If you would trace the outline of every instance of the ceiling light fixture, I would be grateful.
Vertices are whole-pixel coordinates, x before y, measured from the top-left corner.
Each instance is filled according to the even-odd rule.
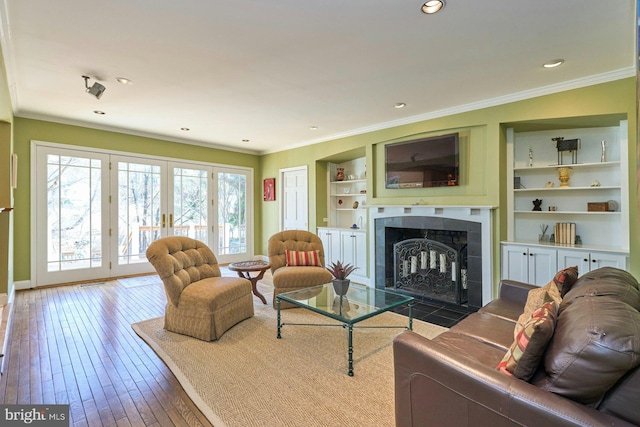
[[[104,115],[107,114],[103,111],[98,110],[94,110],[93,112],[98,115]]]
[[[247,143],[251,141],[248,139],[243,139],[242,142]]]
[[[401,102],[397,102],[399,103],[394,104],[394,108],[399,109],[406,107],[406,103]]]
[[[97,82],[93,83],[93,84],[90,88],[87,81],[91,78],[88,76],[84,76],[83,74],[83,79],[85,80],[85,84],[86,92],[94,96],[99,100],[106,89],[103,85]]]
[[[316,126],[310,126],[309,129],[314,131],[318,129],[318,127]]]
[[[422,5],[421,9],[423,13],[428,14],[434,14],[444,8],[445,4],[444,0],[429,0]]]
[[[543,65],[544,68],[554,68],[563,64],[565,60],[561,59],[555,59],[550,61],[549,61],[544,64]]]
[[[186,127],[181,127],[181,130],[184,131],[190,131],[190,128]]]
[[[119,77],[115,79],[117,80],[116,81],[122,84],[128,85],[133,83],[130,79],[123,77]]]

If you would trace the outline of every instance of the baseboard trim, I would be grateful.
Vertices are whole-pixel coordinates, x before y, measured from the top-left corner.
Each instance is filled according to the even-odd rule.
[[[14,289],[17,290],[25,290],[30,289],[32,288],[30,280],[23,280],[25,281],[20,281],[14,282]]]

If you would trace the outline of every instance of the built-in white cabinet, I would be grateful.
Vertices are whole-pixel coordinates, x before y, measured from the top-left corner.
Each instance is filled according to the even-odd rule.
[[[558,259],[558,265],[559,269],[574,266],[578,266],[578,270],[580,275],[595,269],[608,266],[623,269],[628,269],[627,261],[627,257],[623,254],[607,252],[568,250],[558,249],[557,253]]]
[[[511,251],[512,244],[535,248],[534,253],[525,257],[535,258],[540,249],[548,248],[555,256],[555,265],[560,268],[579,264],[580,274],[598,267],[612,265],[628,270],[629,234],[628,160],[628,122],[612,116],[594,116],[510,124],[507,130],[507,240],[503,242],[503,278],[523,277],[532,278],[529,273],[523,274],[515,261],[518,250]],[[564,242],[553,232],[557,224],[571,224],[566,228],[575,230],[575,240]],[[557,141],[559,137],[572,142],[578,148],[571,151],[557,151]],[[561,168],[568,168],[568,181],[561,177]],[[553,275],[544,279],[529,281],[537,284],[548,281]],[[533,270],[542,272],[547,265]]]
[[[325,264],[329,265],[331,263],[341,259],[341,238],[339,229],[323,228],[318,228],[318,235],[322,241],[324,250],[325,258]]]
[[[358,268],[349,276],[353,281],[361,283],[368,284],[367,251],[367,233],[363,230],[357,230],[333,228],[318,228],[318,235],[322,240],[325,251],[325,259],[326,265],[339,260],[344,264],[351,264]]]
[[[342,256],[343,262],[351,264],[357,268],[352,274],[354,280],[367,277],[367,252],[366,231],[347,230],[343,230],[340,232],[341,240]]]
[[[548,283],[555,275],[558,270],[557,257],[557,252],[555,249],[540,247],[521,245],[502,245],[502,279],[515,280],[542,286]]]

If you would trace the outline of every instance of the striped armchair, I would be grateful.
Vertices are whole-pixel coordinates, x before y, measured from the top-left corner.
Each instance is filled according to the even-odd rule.
[[[273,276],[274,291],[273,306],[276,307],[276,295],[281,293],[323,284],[331,282],[333,276],[324,268],[325,262],[323,245],[319,237],[311,232],[302,230],[287,230],[275,234],[268,240],[268,254]],[[280,308],[291,308],[290,304],[282,302]],[[301,264],[318,264],[316,265],[299,265]],[[287,260],[287,250],[290,256]]]

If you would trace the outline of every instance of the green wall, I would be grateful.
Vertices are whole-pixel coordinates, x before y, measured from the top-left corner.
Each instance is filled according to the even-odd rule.
[[[21,262],[15,262],[14,281],[29,280],[30,274],[30,149],[32,139],[42,141],[132,153],[246,167],[254,168],[254,187],[255,225],[254,232],[256,249],[262,246],[261,238],[263,234],[261,228],[261,185],[260,160],[258,156],[254,155],[179,143],[162,140],[50,122],[16,117],[14,121],[14,148],[20,159],[19,175],[18,180],[19,184],[15,194],[15,215],[14,219],[15,235],[20,237],[14,241],[14,257]]]
[[[313,230],[322,225],[321,219],[327,216],[326,182],[327,178],[326,161],[336,161],[346,154],[361,153],[367,157],[368,205],[409,205],[417,202],[432,205],[471,205],[496,207],[495,234],[496,243],[506,238],[506,213],[502,206],[506,205],[506,166],[505,129],[508,123],[534,120],[615,114],[626,116],[629,122],[629,153],[630,242],[631,260],[640,257],[640,245],[638,217],[636,122],[636,78],[629,78],[616,81],[453,115],[344,138],[261,156],[252,155],[80,127],[22,118],[14,118],[14,149],[20,157],[19,184],[15,197],[14,233],[19,237],[14,243],[15,273],[15,280],[28,280],[30,276],[30,232],[29,228],[30,196],[30,140],[37,140],[135,153],[252,167],[255,172],[255,254],[267,254],[267,238],[278,231],[279,203],[262,201],[261,189],[263,178],[277,177],[280,169],[307,165],[309,173],[309,228]],[[470,134],[465,149],[464,184],[454,189],[421,189],[389,193],[383,190],[380,150],[384,143],[399,140],[408,136],[443,132],[450,130],[461,130]],[[500,274],[500,251],[497,243],[494,249],[496,280]],[[631,272],[640,278],[640,265],[631,265]]]
[[[261,161],[262,177],[277,176],[278,169],[305,165],[309,167],[310,231],[324,225],[321,221],[327,214],[326,179],[326,162],[352,150],[364,150],[367,158],[368,205],[410,205],[416,202],[429,205],[468,205],[496,207],[494,270],[497,280],[500,273],[500,250],[498,242],[506,238],[507,219],[505,210],[506,202],[506,151],[505,124],[524,121],[615,114],[627,117],[629,124],[629,143],[630,243],[631,259],[640,259],[640,245],[638,215],[638,204],[636,128],[636,78],[629,78],[525,100],[386,129],[262,156]],[[393,192],[384,191],[382,183],[384,171],[380,154],[381,147],[385,142],[399,140],[408,136],[444,132],[449,130],[467,130],[472,134],[466,152],[468,156],[464,172],[467,178],[461,187],[453,188],[415,189]],[[266,238],[277,231],[278,225],[277,205],[264,206],[262,219],[263,241],[262,253],[266,253]],[[640,264],[631,265],[631,272],[640,278]]]

